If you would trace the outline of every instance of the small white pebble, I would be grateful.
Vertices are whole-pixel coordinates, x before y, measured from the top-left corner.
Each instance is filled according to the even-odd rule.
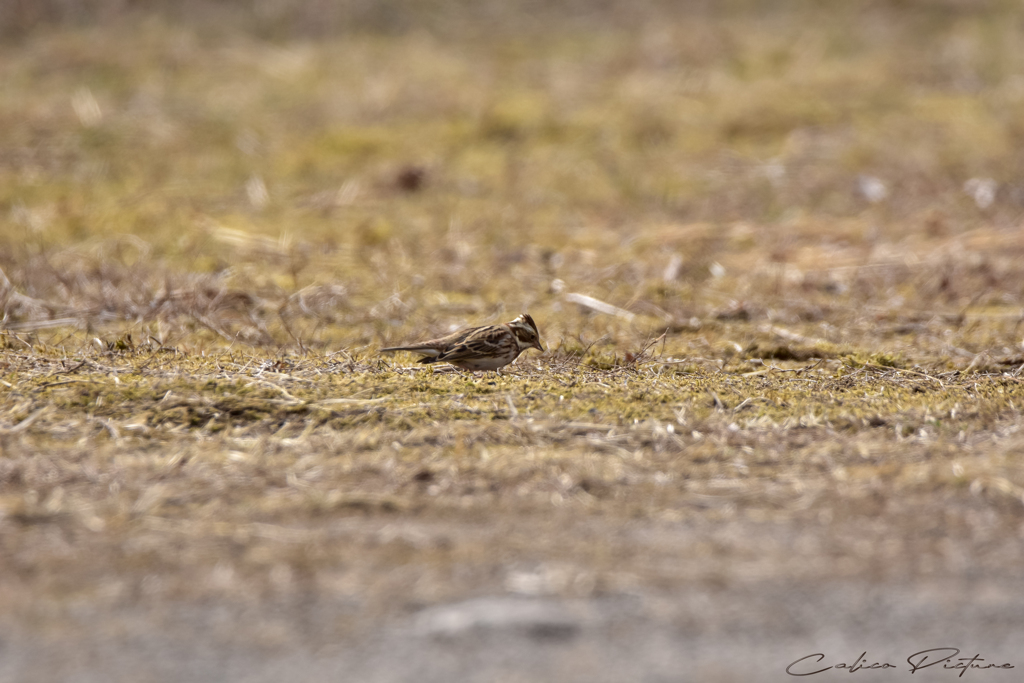
[[[965,182],[963,189],[974,201],[979,209],[985,210],[991,206],[994,202],[998,185],[994,179],[988,178],[972,178]]]
[[[885,183],[877,177],[863,175],[858,178],[858,188],[863,197],[871,203],[878,203],[886,199],[889,195],[889,191]]]

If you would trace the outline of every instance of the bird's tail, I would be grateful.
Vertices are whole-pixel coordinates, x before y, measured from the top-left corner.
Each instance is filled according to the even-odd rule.
[[[422,354],[426,357],[422,359],[418,362],[433,362],[440,354],[440,350],[433,348],[426,348],[419,346],[407,346],[403,347],[389,347],[380,349],[380,353],[401,352],[408,352]]]

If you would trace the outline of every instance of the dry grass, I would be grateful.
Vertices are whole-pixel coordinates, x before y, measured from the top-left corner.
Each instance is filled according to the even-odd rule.
[[[495,380],[388,368],[376,362],[289,359],[255,364],[251,352],[154,364],[151,352],[47,359],[44,354],[7,353],[8,376],[19,380],[8,392],[3,439],[5,601],[29,610],[41,599],[139,600],[140,590],[165,598],[252,597],[323,591],[377,610],[516,585],[517,565],[553,561],[564,570],[547,590],[588,593],[623,590],[623,581],[658,588],[695,580],[737,580],[782,576],[824,579],[841,575],[898,578],[956,573],[967,560],[1006,569],[1021,559],[1002,545],[980,543],[1015,531],[1024,502],[1015,406],[1024,393],[1019,378],[989,373],[923,373],[829,361],[796,373],[773,370],[743,374],[678,369],[655,362],[608,370],[537,363]],[[694,545],[680,541],[739,521],[760,529],[809,529],[802,555],[789,556],[785,546],[746,537]],[[884,526],[887,545],[869,550],[837,540],[867,524]],[[923,536],[920,514],[941,509]]]
[[[76,604],[119,605],[215,597],[238,601],[327,596],[352,601],[351,621],[471,594],[505,591],[574,595],[667,590],[684,583],[1013,574],[1019,565],[1024,491],[1020,432],[1024,242],[1021,236],[1024,45],[1020,9],[1009,3],[853,3],[841,11],[798,5],[773,11],[741,5],[689,13],[652,4],[625,25],[609,14],[567,15],[534,33],[516,22],[491,36],[470,29],[451,40],[441,29],[265,34],[203,29],[153,14],[93,25],[43,27],[0,46],[0,326],[0,613],[41,619]],[[509,319],[524,309],[538,320],[548,353],[527,355],[503,377],[427,371],[374,354],[382,346],[462,325]],[[578,294],[610,305],[600,313]]]

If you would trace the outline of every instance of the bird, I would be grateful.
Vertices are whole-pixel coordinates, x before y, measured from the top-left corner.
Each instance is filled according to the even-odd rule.
[[[381,353],[404,351],[422,354],[419,363],[428,364],[446,362],[460,369],[472,371],[496,371],[515,360],[523,351],[532,348],[544,351],[541,345],[537,325],[529,314],[524,313],[508,323],[462,329],[446,336],[406,346],[399,346],[380,349]]]

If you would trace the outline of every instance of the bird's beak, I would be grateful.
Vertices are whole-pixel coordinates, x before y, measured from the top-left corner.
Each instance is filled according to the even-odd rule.
[[[535,348],[543,353],[544,349],[538,339],[533,346]]]

